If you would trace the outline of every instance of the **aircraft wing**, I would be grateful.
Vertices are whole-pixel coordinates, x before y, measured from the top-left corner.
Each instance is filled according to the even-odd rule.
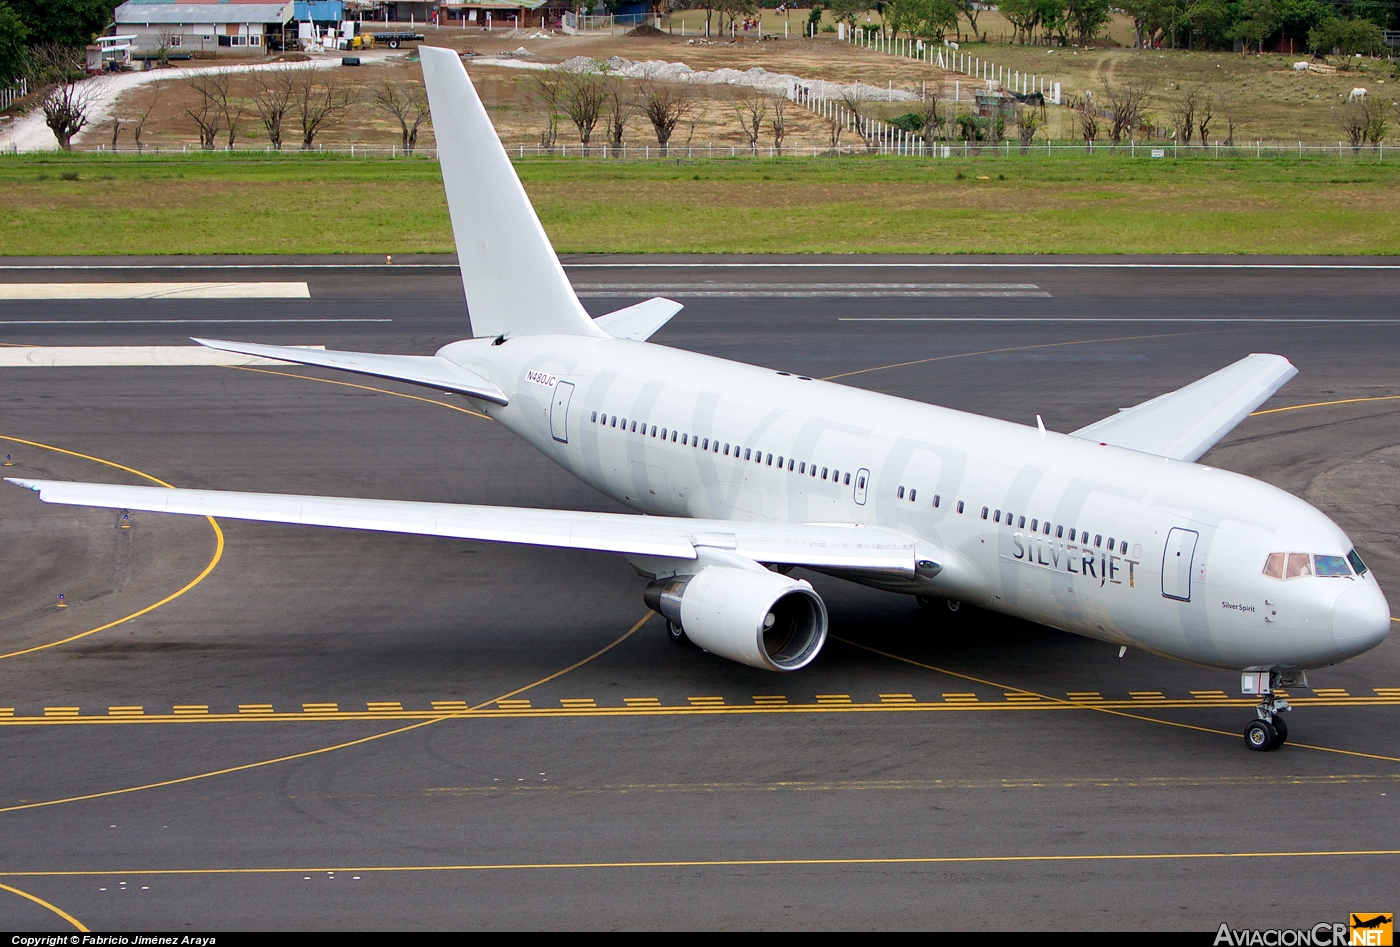
[[[661,297],[655,297],[643,302],[595,318],[594,323],[615,338],[639,341],[645,341],[663,326],[683,308],[683,304]]]
[[[916,563],[914,539],[897,532],[876,527],[829,524],[784,524],[408,501],[247,493],[8,478],[8,482],[36,491],[43,502],[108,508],[217,517],[513,543],[695,560],[698,546],[723,549],[759,562],[838,569],[873,570],[913,573]]]
[[[485,378],[441,356],[418,356],[375,354],[232,342],[193,338],[194,342],[212,349],[297,363],[398,380],[444,391],[454,391],[500,405],[508,405],[508,399],[502,390]]]
[[[1295,367],[1283,356],[1264,354],[1251,355],[1184,387],[1132,407],[1120,409],[1119,413],[1073,432],[1073,436],[1186,461],[1195,461],[1298,373]]]

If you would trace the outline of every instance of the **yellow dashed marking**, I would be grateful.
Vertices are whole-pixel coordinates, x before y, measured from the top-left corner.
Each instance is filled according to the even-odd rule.
[[[785,705],[789,702],[787,696],[777,695],[755,695],[751,698],[755,704],[763,706],[776,705]]]
[[[499,709],[506,710],[522,710],[531,708],[531,704],[529,699],[504,699],[496,702]],[[441,703],[449,703],[447,702],[433,702],[434,709],[449,709],[437,706]],[[465,703],[461,709],[466,710]]]
[[[816,699],[819,704],[849,704],[853,702],[848,694],[817,694]]]
[[[1316,696],[1326,698],[1341,698],[1350,696],[1346,690],[1342,688],[1313,688],[1313,691]]]
[[[1087,692],[1067,692],[1067,696],[1070,700],[1078,702],[1097,701],[1101,701],[1104,699],[1098,691]]]
[[[269,704],[238,704],[238,710],[240,714],[272,714],[274,711],[273,705]]]
[[[468,709],[466,702],[461,700],[449,700],[447,701],[432,701],[431,705],[434,711],[445,712],[462,712]],[[504,701],[497,701],[498,705],[508,703]],[[529,705],[529,701],[525,701],[525,707]]]
[[[1129,696],[1136,701],[1158,701],[1166,699],[1164,694],[1159,691],[1130,691]]]
[[[915,703],[915,697],[911,694],[880,694],[879,697],[882,703],[896,704],[909,703]]]
[[[367,702],[367,709],[371,712],[402,712],[403,708],[402,703],[398,701],[378,701],[374,702]]]
[[[337,703],[331,702],[316,702],[312,703],[302,703],[302,711],[309,714],[326,713],[339,713],[339,708]]]
[[[1193,698],[1204,700],[1212,700],[1229,699],[1227,694],[1221,690],[1201,690],[1203,691],[1192,690],[1190,692]]]
[[[11,707],[0,707],[0,717],[13,717],[15,713],[15,709]]]
[[[172,709],[175,715],[206,715],[210,712],[208,705],[174,705]]]
[[[692,696],[687,699],[692,706],[724,706],[724,698],[721,696]]]
[[[45,717],[75,717],[79,715],[80,708],[75,706],[70,707],[55,706],[43,708]]]
[[[112,716],[140,716],[144,714],[144,710],[143,706],[135,705],[108,706],[108,714]]]
[[[975,693],[943,693],[942,696],[945,702],[956,703],[966,703],[977,702],[979,699]]]
[[[624,698],[624,702],[626,706],[636,708],[661,707],[659,698],[651,697],[634,697],[632,698]]]
[[[1380,696],[1387,698],[1400,698],[1400,687],[1377,687],[1372,689]],[[3,708],[0,708],[0,712],[3,712]]]
[[[1005,692],[1004,696],[1007,701],[1012,702],[1028,703],[1039,702],[1043,699],[1039,695],[1020,692]]]
[[[566,709],[578,709],[597,708],[596,700],[592,698],[561,698],[560,703]]]

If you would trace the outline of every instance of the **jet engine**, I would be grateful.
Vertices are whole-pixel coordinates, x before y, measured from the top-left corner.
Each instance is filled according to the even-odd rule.
[[[708,652],[757,668],[784,671],[798,670],[811,662],[823,647],[827,631],[827,613],[823,602],[808,582],[795,580],[763,569],[745,569],[726,566],[709,566],[696,573],[652,582],[643,594],[647,605],[681,628],[692,642]]]

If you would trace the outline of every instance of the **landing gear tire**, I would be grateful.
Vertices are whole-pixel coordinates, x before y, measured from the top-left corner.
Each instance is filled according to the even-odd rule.
[[[1271,723],[1276,732],[1276,737],[1274,742],[1270,749],[1276,749],[1284,744],[1288,737],[1288,726],[1282,716],[1276,714],[1272,719]]]
[[[921,595],[916,597],[919,606],[925,613],[946,618],[957,616],[962,606],[961,601],[932,596],[925,596]]]
[[[689,640],[682,627],[677,623],[667,620],[667,635],[669,640],[674,644],[688,644]]]
[[[1263,719],[1257,719],[1250,722],[1243,732],[1248,747],[1252,750],[1262,752],[1274,750],[1281,741],[1278,731],[1271,722]]]

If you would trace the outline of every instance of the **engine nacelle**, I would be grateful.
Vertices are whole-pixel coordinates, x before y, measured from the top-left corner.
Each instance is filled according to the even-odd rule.
[[[695,574],[651,582],[644,595],[647,605],[681,627],[692,642],[708,652],[754,667],[782,671],[795,671],[809,664],[821,650],[827,634],[827,613],[823,602],[808,582],[795,580],[766,570],[754,570],[712,565]]]

